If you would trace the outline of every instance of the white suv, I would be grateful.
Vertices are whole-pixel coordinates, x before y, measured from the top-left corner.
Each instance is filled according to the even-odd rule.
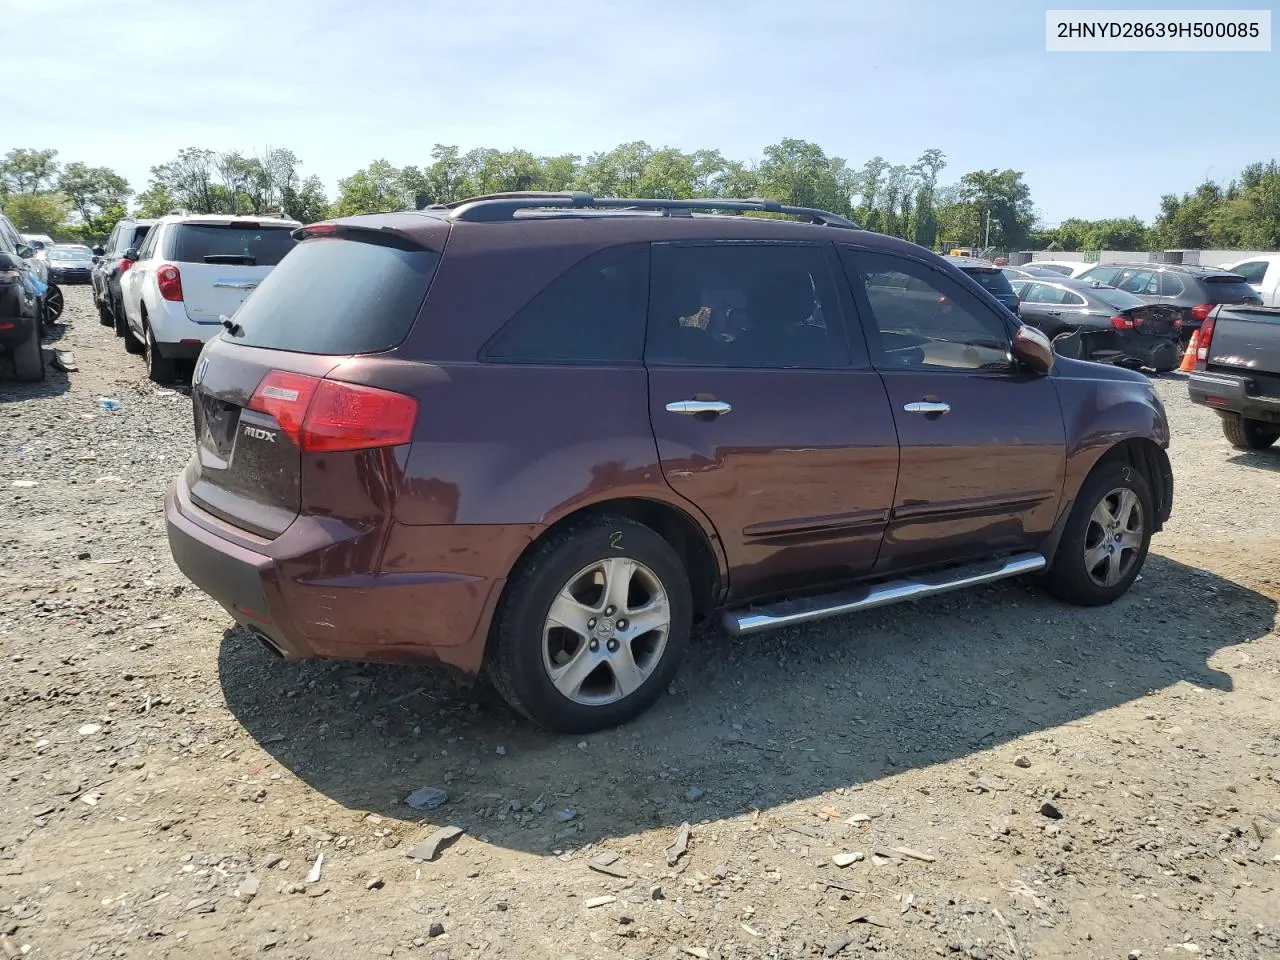
[[[296,244],[291,233],[302,224],[282,217],[220,214],[198,215],[175,213],[156,221],[139,250],[125,252],[125,258],[136,261],[120,278],[121,300],[125,316],[125,348],[131,353],[145,353],[149,377],[156,382],[170,382],[175,376],[174,361],[197,359],[204,343],[219,332],[222,319],[230,317],[249,294]]]

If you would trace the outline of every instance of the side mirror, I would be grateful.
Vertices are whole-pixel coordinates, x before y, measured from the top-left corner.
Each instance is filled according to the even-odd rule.
[[[24,259],[29,259],[35,256],[35,250],[30,246],[26,244],[19,244],[16,248],[17,255]]]
[[[130,247],[123,253],[123,259],[137,262],[139,250],[135,247]]]
[[[92,263],[96,265],[101,261],[101,257],[98,255],[94,255],[92,258]]]
[[[105,248],[101,245],[97,245],[92,248],[92,253],[98,257],[105,255]]]
[[[1050,374],[1054,363],[1052,342],[1041,330],[1023,323],[1015,334],[1012,345],[1012,352],[1016,360],[1040,376]]]

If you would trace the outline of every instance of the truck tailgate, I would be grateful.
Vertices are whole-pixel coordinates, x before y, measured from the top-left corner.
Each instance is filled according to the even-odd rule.
[[[1252,393],[1264,395],[1280,396],[1280,308],[1235,306],[1219,308],[1216,314],[1207,362],[1207,370],[1246,377],[1253,381]]]

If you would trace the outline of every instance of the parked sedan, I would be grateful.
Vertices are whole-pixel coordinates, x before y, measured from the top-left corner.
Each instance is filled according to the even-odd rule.
[[[94,253],[86,246],[77,245],[55,245],[48,250],[49,278],[51,282],[66,284],[90,284]]]
[[[1180,360],[1181,312],[1174,306],[1148,303],[1133,294],[1094,282],[1060,277],[1056,280],[1022,281],[1013,285],[1022,301],[1021,318],[1055,339],[1055,348],[1060,354],[1095,361],[1147,367],[1163,372],[1174,369]]]

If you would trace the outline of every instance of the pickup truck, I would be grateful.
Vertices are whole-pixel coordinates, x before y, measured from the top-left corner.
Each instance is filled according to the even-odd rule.
[[[1216,410],[1222,419],[1224,435],[1234,447],[1244,450],[1262,450],[1280,440],[1280,307],[1220,305],[1210,312],[1200,330],[1195,364],[1188,381],[1190,400]]]
[[[1259,296],[1265,306],[1280,307],[1280,254],[1263,254],[1258,256],[1237,262],[1225,268],[1244,277],[1249,284]]]

